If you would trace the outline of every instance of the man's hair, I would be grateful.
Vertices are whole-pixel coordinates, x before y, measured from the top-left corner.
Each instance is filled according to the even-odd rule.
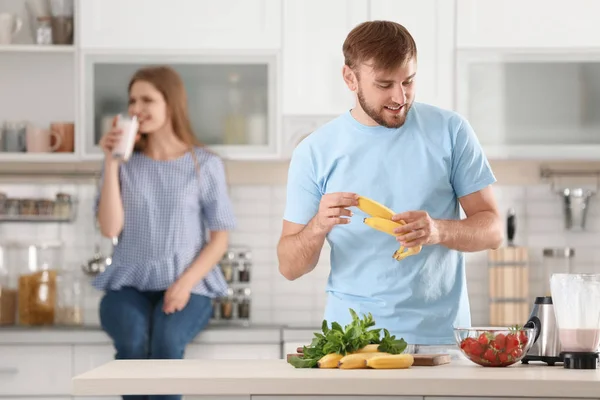
[[[353,29],[348,35],[343,45],[343,53],[346,65],[356,72],[361,63],[371,62],[374,69],[378,71],[391,71],[403,65],[411,59],[417,57],[417,48],[413,37],[405,27],[398,23],[390,21],[368,21],[360,24]]]

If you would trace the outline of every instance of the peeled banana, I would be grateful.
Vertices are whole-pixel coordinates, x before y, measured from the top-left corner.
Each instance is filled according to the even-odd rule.
[[[317,367],[320,368],[337,368],[338,366],[339,361],[343,358],[343,355],[335,353],[331,353],[324,356],[317,362]]]
[[[369,215],[374,217],[378,217],[391,220],[392,216],[395,214],[392,210],[385,206],[373,200],[359,195],[358,202],[358,208],[362,211]]]
[[[408,368],[412,366],[414,362],[414,357],[410,354],[397,354],[395,355],[388,355],[373,357],[366,360],[366,364],[367,368],[378,369],[404,369]]]
[[[340,359],[338,365],[338,369],[363,369],[367,368],[367,360],[374,357],[384,357],[392,355],[388,353],[376,352],[365,352],[363,353],[355,353],[349,354]]]
[[[386,233],[395,237],[397,235],[393,230],[405,224],[405,222],[401,220],[402,221],[397,222],[379,217],[367,217],[369,218],[364,218],[363,222],[372,228],[380,231]],[[400,246],[398,250],[393,253],[393,258],[399,261],[409,256],[417,254],[422,250],[422,246],[418,246],[410,248],[405,251],[404,246]]]

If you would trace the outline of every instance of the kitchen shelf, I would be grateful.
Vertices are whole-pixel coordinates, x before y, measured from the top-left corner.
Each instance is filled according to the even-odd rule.
[[[76,48],[75,46],[69,45],[38,45],[34,44],[28,45],[18,45],[0,45],[0,53],[74,53]]]
[[[56,163],[65,162],[70,162],[77,161],[80,159],[76,153],[29,153],[25,152],[19,153],[4,153],[0,152],[0,162],[32,162],[39,163],[58,162]]]
[[[0,223],[19,223],[23,222],[30,223],[69,223],[74,222],[76,217],[74,212],[72,215],[68,217],[62,218],[54,216],[36,215],[22,215],[16,216],[0,215]]]

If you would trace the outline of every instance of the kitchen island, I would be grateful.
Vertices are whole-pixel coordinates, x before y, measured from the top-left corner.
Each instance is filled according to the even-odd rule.
[[[73,378],[73,396],[96,396],[134,394],[184,394],[186,398],[208,396],[212,399],[267,400],[338,400],[350,398],[376,400],[404,400],[497,399],[600,399],[600,370],[571,370],[558,366],[550,367],[543,364],[517,364],[504,368],[484,368],[466,361],[454,361],[449,364],[437,366],[414,366],[408,369],[398,370],[295,369],[284,360],[116,360]]]

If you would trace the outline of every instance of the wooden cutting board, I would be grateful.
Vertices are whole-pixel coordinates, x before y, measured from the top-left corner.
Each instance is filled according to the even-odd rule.
[[[413,366],[435,366],[442,365],[450,363],[451,359],[449,354],[413,354],[414,361]],[[286,360],[289,362],[290,357],[295,356],[301,356],[301,353],[295,353],[291,354],[287,354]]]

